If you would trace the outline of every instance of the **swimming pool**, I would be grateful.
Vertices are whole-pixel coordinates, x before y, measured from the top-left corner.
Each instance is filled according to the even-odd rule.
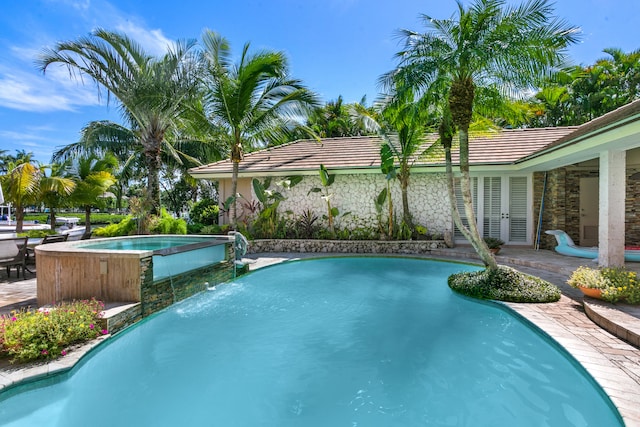
[[[453,272],[475,269],[468,265],[403,258],[331,258],[290,263],[263,269],[176,304],[122,333],[89,357],[63,381],[19,393],[0,402],[0,425],[97,426],[131,425],[308,426],[398,426],[431,425],[454,426],[614,426],[623,424],[608,398],[579,365],[551,341],[500,304],[478,302],[453,293],[446,285],[446,277]]]

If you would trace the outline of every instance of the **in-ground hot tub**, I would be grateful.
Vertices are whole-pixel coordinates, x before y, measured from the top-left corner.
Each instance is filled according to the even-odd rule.
[[[206,288],[206,282],[217,283],[227,280],[233,275],[232,247],[234,236],[155,235],[151,236],[132,236],[69,242],[36,246],[37,274],[37,299],[40,306],[66,300],[96,298],[105,302],[142,302],[144,316]]]

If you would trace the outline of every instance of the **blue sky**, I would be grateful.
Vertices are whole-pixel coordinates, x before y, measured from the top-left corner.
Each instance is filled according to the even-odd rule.
[[[217,31],[230,40],[234,52],[239,52],[245,42],[251,42],[252,48],[282,50],[288,55],[293,76],[300,79],[326,101],[342,96],[349,102],[358,101],[365,94],[370,102],[377,96],[376,78],[395,67],[393,56],[400,48],[395,32],[402,28],[421,30],[419,15],[424,13],[440,19],[450,17],[457,6],[454,0],[175,0],[136,1],[121,0],[2,0],[0,7],[0,150],[33,152],[37,160],[48,162],[54,149],[76,141],[82,127],[90,121],[108,119],[120,121],[116,104],[108,106],[98,98],[96,87],[89,83],[81,84],[70,79],[64,69],[52,68],[43,76],[33,64],[40,50],[62,40],[74,40],[98,27],[124,32],[141,43],[148,51],[160,54],[168,40],[198,38],[205,27]],[[571,59],[578,64],[589,64],[604,56],[602,49],[616,46],[627,52],[640,48],[639,26],[640,0],[557,0],[555,14],[582,28],[582,42],[570,49]]]

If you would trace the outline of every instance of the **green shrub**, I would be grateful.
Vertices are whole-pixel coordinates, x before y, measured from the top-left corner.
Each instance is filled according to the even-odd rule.
[[[117,223],[123,220],[128,215],[122,214],[115,214],[94,212],[96,213],[91,213],[91,220],[92,224],[110,224]],[[46,224],[50,216],[48,213],[29,213],[25,215],[25,221],[37,221],[42,224]],[[56,217],[78,217],[80,226],[85,224],[85,216],[84,212],[57,212]]]
[[[219,207],[216,201],[212,199],[203,199],[193,205],[189,213],[189,217],[192,222],[196,223],[200,223],[204,225],[212,225],[218,223]]]
[[[204,224],[200,223],[187,223],[187,234],[200,234],[205,226]]]
[[[24,362],[42,359],[54,359],[65,355],[70,345],[94,339],[101,334],[107,334],[108,330],[101,330],[97,323],[105,306],[102,302],[93,299],[60,304],[53,308],[34,312],[24,310],[7,315],[0,316],[0,352],[9,356],[12,362]]]
[[[137,223],[135,219],[131,216],[127,216],[120,222],[115,224],[111,224],[104,227],[97,228],[93,230],[93,235],[100,237],[110,237],[125,236],[133,234],[137,231]]]
[[[55,230],[51,230],[49,229],[47,230],[30,230],[26,232],[22,233],[18,233],[18,237],[23,237],[27,236],[29,238],[43,238],[48,235],[58,234]]]
[[[167,213],[166,209],[162,208],[160,216],[153,219],[150,225],[150,230],[152,234],[187,234],[187,225],[185,220],[178,218],[174,218]]]
[[[221,226],[216,224],[211,225],[205,226],[201,228],[200,234],[211,235],[226,235],[230,229],[230,225],[226,224]]]
[[[528,302],[532,303],[553,302],[560,300],[561,293],[558,287],[539,278],[525,274],[508,267],[501,266],[497,269],[487,269],[479,271],[459,273],[449,276],[448,281],[449,287],[455,291],[474,298],[514,302]]]

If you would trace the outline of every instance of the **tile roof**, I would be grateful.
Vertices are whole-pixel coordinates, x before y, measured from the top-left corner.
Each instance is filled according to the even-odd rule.
[[[321,163],[331,170],[355,170],[378,169],[380,162],[379,150],[383,140],[380,136],[361,136],[357,137],[329,138],[319,141],[314,140],[299,140],[286,144],[246,154],[243,161],[239,165],[239,175],[255,176],[266,173],[302,173],[306,171],[317,171]],[[557,140],[575,131],[578,127],[548,128],[505,130],[473,136],[470,142],[470,165],[510,164],[547,146]],[[427,135],[420,152],[428,149],[426,154],[415,160],[415,166],[440,166],[444,164],[444,152],[440,144],[435,141],[436,135]],[[229,159],[190,169],[190,173],[195,177],[223,178],[231,175],[232,166]],[[454,163],[459,161],[458,151],[454,145],[452,158]]]
[[[574,132],[559,138],[538,153],[532,153],[531,157],[556,149],[567,144],[574,144],[578,142],[583,138],[594,134],[595,133],[602,132],[611,127],[620,126],[630,120],[640,120],[640,99],[639,99],[616,109],[579,126]]]

